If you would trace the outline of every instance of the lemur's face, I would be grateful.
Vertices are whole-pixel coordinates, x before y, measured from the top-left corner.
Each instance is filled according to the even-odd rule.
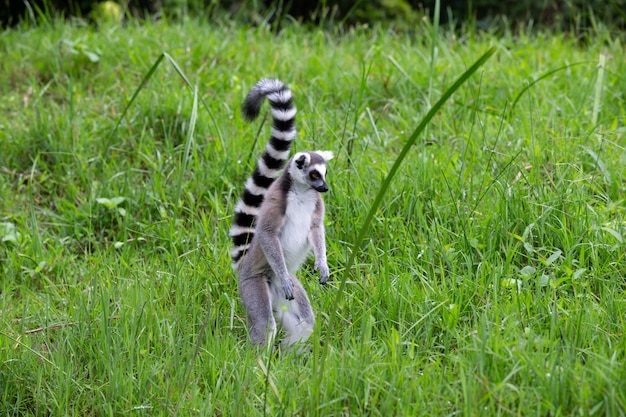
[[[326,151],[318,151],[314,152],[300,152],[294,156],[292,174],[295,180],[300,183],[308,186],[319,192],[326,192],[329,188],[325,180],[326,170],[326,162],[333,157],[332,152]]]

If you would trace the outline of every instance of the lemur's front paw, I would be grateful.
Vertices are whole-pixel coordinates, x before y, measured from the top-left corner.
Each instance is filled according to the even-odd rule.
[[[282,281],[283,285],[283,289],[285,293],[285,298],[288,300],[293,300],[294,298],[294,286],[293,281],[290,276]]]
[[[319,271],[320,275],[319,280],[320,284],[325,284],[327,281],[329,277],[329,269],[327,264],[325,263],[321,263],[315,262],[314,267],[314,269]]]

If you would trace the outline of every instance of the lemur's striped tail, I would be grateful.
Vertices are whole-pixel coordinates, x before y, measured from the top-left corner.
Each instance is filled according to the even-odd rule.
[[[254,235],[255,221],[260,207],[268,188],[280,174],[289,156],[292,142],[296,136],[295,123],[296,108],[293,104],[291,91],[281,81],[274,79],[263,79],[256,83],[245,99],[242,108],[243,117],[251,121],[259,115],[262,103],[266,97],[270,103],[273,121],[270,140],[266,146],[264,154],[258,160],[255,170],[245,183],[245,189],[234,210],[234,220],[230,232],[234,246],[231,253],[233,267],[236,271]]]

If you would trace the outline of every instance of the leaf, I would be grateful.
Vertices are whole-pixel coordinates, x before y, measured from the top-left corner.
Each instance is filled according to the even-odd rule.
[[[83,54],[93,63],[99,62],[100,60],[100,56],[97,54],[96,53],[85,50],[82,50]]]
[[[523,245],[524,249],[530,254],[534,253],[534,249],[530,243],[526,242],[524,242]]]
[[[558,249],[547,259],[546,258],[545,265],[550,265],[560,258],[562,254],[562,251]]]
[[[96,201],[99,204],[103,205],[108,208],[110,209],[114,209],[115,208],[127,199],[123,198],[125,197],[115,197],[110,199],[108,198],[97,198]]]
[[[516,288],[518,293],[521,291],[521,288],[523,284],[523,281],[519,279],[507,278],[506,278],[502,280],[502,287],[507,288]]]
[[[538,279],[538,285],[542,287],[545,287],[549,285],[550,281],[550,276],[545,274],[542,274]]]
[[[96,201],[99,204],[103,205],[108,208],[113,208],[115,207],[109,198],[97,198]]]
[[[607,227],[600,228],[610,234],[617,239],[619,243],[624,243],[624,237],[619,232],[614,229]]]
[[[115,197],[110,200],[113,205],[117,207],[120,204],[126,200],[124,197]]]
[[[15,230],[15,226],[13,223],[9,222],[0,222],[0,235],[5,236],[11,234],[13,234]]]
[[[469,242],[471,247],[475,248],[476,249],[484,249],[485,247],[485,245],[480,243],[479,242],[477,238],[471,238]]]
[[[533,237],[532,236],[532,229],[534,228],[535,224],[536,223],[530,223],[525,229],[523,233],[522,238],[523,241],[527,241],[529,236]]]
[[[4,234],[2,237],[2,242],[9,242],[17,244],[18,243],[21,236],[19,233],[10,233],[8,234]]]
[[[529,277],[535,274],[537,269],[532,266],[528,265],[520,269],[519,273],[524,277]]]

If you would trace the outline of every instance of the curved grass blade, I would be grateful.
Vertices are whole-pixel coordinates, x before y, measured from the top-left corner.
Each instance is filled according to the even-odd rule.
[[[174,68],[179,75],[191,89],[195,91],[196,87],[193,85],[173,58],[167,53],[163,52],[163,56],[167,59]],[[202,97],[198,95],[198,98],[207,112],[210,118],[217,133],[217,137],[220,139],[217,143],[222,144],[222,134],[218,124],[213,114],[208,106],[206,102]]]
[[[373,218],[379,207],[392,181],[405,158],[418,137],[424,130],[428,124],[448,100],[479,68],[483,66],[486,62],[496,51],[496,47],[491,47],[468,69],[457,79],[451,87],[447,89],[424,117],[408,139],[383,182],[372,205],[352,247],[352,252],[347,261],[329,316],[328,332],[335,328],[335,322],[337,314],[337,309],[342,298],[348,277],[354,264],[355,259],[368,232]],[[319,363],[319,371],[314,373],[318,382],[323,380],[325,358],[327,354],[329,343],[325,343]]]
[[[220,144],[223,144],[221,131],[217,122],[213,114],[210,110],[205,100],[197,94],[196,88],[171,56],[165,52],[162,52],[143,78],[141,82],[134,92],[117,121],[114,127],[104,143],[105,147],[102,152],[104,155],[110,147],[113,136],[116,134],[122,121],[125,117],[129,109],[136,99],[141,91],[147,84],[156,71],[160,64],[165,59],[170,63],[181,78],[194,93],[195,96],[194,101],[198,98],[209,115],[217,132],[217,136]]]
[[[145,86],[156,71],[156,70],[165,56],[164,53],[159,56],[155,62],[151,67],[143,78],[140,84],[136,89],[128,102],[125,107],[122,113],[118,119],[113,129],[107,138],[104,142],[105,146],[102,153],[104,155],[110,147],[112,138],[117,132],[122,121],[125,117],[127,112],[138,96],[141,91]]]
[[[507,119],[511,119],[510,118],[513,112],[517,103],[521,98],[523,94],[527,91],[533,86],[539,82],[563,70],[571,68],[578,65],[587,64],[591,61],[583,61],[579,62],[565,65],[547,72],[531,82],[523,88],[522,88],[513,101],[509,111]]]

